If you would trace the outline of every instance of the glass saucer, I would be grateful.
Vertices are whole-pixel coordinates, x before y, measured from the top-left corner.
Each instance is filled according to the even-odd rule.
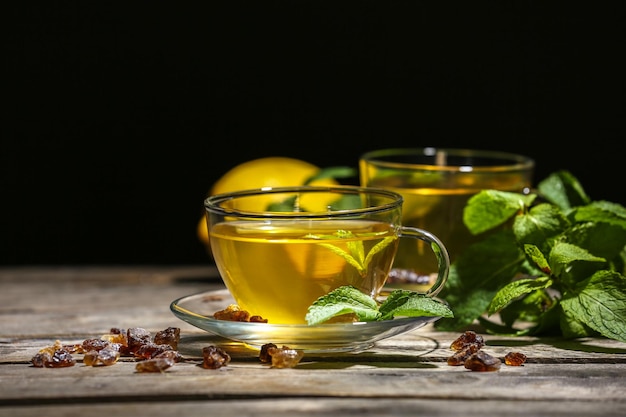
[[[287,346],[293,349],[300,349],[306,352],[324,353],[329,352],[361,352],[371,347],[377,341],[420,328],[441,318],[439,317],[404,317],[391,320],[368,322],[336,323],[311,326],[304,324],[278,324],[217,320],[211,316],[216,312],[235,302],[227,289],[189,295],[175,300],[170,305],[171,312],[180,319],[196,327],[227,339],[243,343],[254,349],[260,349],[264,344],[272,343],[278,346]]]

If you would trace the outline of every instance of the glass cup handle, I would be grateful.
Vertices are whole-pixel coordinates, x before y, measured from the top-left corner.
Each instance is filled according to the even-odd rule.
[[[426,295],[432,297],[436,296],[443,288],[448,278],[450,267],[450,261],[449,254],[446,248],[439,238],[427,231],[414,227],[402,226],[399,230],[399,237],[407,237],[419,239],[427,242],[437,259],[438,265],[438,274],[435,282],[425,294]]]

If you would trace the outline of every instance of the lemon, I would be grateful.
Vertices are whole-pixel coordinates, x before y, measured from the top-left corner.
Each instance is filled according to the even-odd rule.
[[[274,156],[255,159],[240,164],[234,167],[221,176],[213,185],[208,194],[213,195],[241,190],[265,187],[278,187],[304,185],[307,180],[319,172],[320,168],[308,162],[294,158]],[[205,217],[203,215],[197,226],[197,233],[200,240],[208,247],[209,240]],[[314,180],[310,185],[334,185],[338,183],[333,179]],[[262,207],[248,207],[248,209],[263,209],[273,202],[277,202],[272,196],[268,196],[267,200],[260,202]]]

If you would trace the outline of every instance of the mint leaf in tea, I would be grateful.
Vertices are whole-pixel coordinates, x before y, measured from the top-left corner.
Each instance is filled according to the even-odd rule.
[[[422,294],[406,290],[395,290],[380,304],[374,299],[351,286],[343,286],[319,298],[309,307],[306,320],[309,325],[317,325],[343,316],[349,319],[351,314],[357,321],[376,321],[392,319],[399,316],[411,317],[438,316],[449,318],[453,317],[453,312],[445,303]]]

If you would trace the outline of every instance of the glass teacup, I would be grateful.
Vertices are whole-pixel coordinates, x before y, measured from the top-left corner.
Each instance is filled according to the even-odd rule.
[[[318,298],[341,286],[353,286],[373,298],[379,297],[395,258],[400,238],[415,239],[425,242],[431,249],[437,261],[437,278],[426,294],[433,297],[442,289],[447,279],[450,263],[447,250],[439,238],[425,230],[401,225],[402,196],[394,191],[354,186],[340,186],[324,187],[300,186],[292,187],[255,189],[211,196],[205,200],[211,250],[222,279],[240,308],[275,324],[304,324],[308,307]]]

